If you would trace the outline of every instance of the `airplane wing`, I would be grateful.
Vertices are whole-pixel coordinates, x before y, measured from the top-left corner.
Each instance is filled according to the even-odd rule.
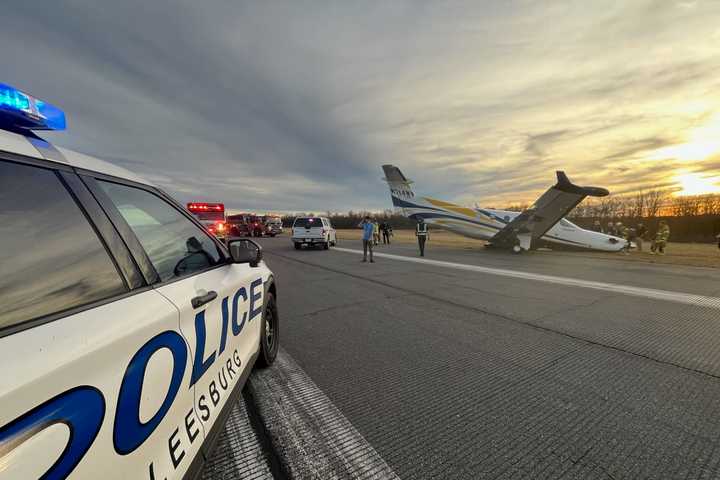
[[[498,245],[505,245],[513,247],[518,244],[525,250],[529,249],[533,240],[541,237],[565,216],[587,196],[601,197],[610,194],[606,189],[595,187],[583,187],[572,184],[563,171],[557,171],[557,183],[546,191],[530,208],[524,211],[510,222],[491,239],[491,243]]]

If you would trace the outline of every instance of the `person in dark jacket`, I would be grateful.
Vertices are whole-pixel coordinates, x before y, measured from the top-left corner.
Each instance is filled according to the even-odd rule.
[[[382,236],[383,244],[390,244],[390,238],[392,235],[392,228],[390,224],[384,221],[381,225],[381,232]]]

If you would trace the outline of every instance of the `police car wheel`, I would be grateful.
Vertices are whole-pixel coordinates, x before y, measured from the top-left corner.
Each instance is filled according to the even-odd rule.
[[[268,291],[267,297],[261,330],[260,347],[260,353],[257,363],[259,367],[268,367],[274,362],[278,352],[279,346],[279,321],[276,303],[274,295]]]

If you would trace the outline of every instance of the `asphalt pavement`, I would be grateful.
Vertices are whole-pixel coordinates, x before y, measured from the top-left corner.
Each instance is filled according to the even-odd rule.
[[[288,354],[399,478],[438,478],[600,478],[623,479],[654,478],[720,478],[720,298],[720,273],[716,269],[633,263],[553,252],[514,255],[502,252],[435,249],[429,243],[426,259],[436,262],[417,262],[377,256],[375,264],[361,263],[361,256],[352,251],[294,250],[288,237],[262,240],[266,260],[278,279],[282,345]],[[376,252],[417,259],[417,251],[410,245],[379,246]],[[651,295],[659,290],[684,298],[697,294],[706,300],[701,306]],[[579,287],[576,281],[599,283],[610,288]],[[344,242],[341,248],[359,251],[357,242]],[[533,274],[520,279],[501,272]],[[483,271],[466,270],[463,265],[483,267]]]

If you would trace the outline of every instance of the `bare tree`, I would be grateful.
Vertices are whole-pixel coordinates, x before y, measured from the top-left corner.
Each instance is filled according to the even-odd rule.
[[[627,213],[629,217],[634,218],[640,218],[644,215],[646,207],[646,196],[645,191],[641,190],[631,197],[627,197],[628,206]]]
[[[667,200],[667,192],[662,190],[656,189],[646,191],[645,196],[645,216],[648,218],[653,218],[657,217],[660,212],[661,208]]]
[[[673,216],[684,217],[700,215],[702,204],[701,196],[675,196],[671,202],[671,211]]]
[[[720,215],[720,194],[707,194],[701,196],[700,199],[702,214],[709,215]]]

